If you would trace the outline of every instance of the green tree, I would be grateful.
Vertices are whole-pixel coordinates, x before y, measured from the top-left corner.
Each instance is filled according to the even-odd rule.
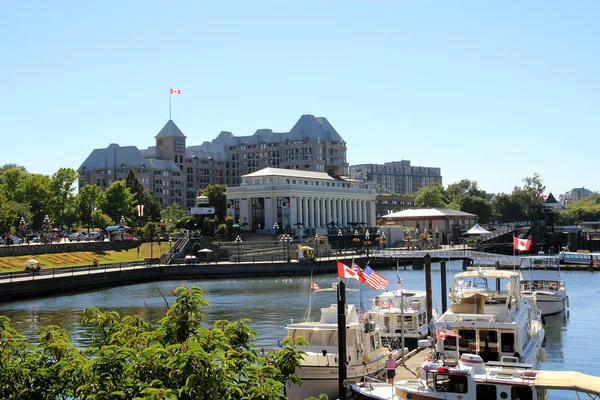
[[[41,228],[45,215],[51,214],[50,204],[49,200],[51,196],[51,190],[50,188],[51,180],[49,176],[40,174],[31,174],[28,178],[25,187],[25,196],[29,204],[32,215],[32,219],[29,225],[39,230]]]
[[[10,169],[15,168],[20,170],[23,172],[27,173],[27,171],[25,167],[14,163],[7,163],[9,164],[5,164],[1,167],[0,168],[0,175],[1,175],[6,171]]]
[[[178,204],[172,204],[163,210],[162,214],[162,218],[170,229],[173,229],[179,222],[182,219],[187,215],[186,211]]]
[[[62,226],[64,222],[64,216],[66,212],[72,205],[74,190],[74,183],[76,182],[78,175],[74,169],[70,168],[60,168],[56,173],[52,175],[50,185],[52,218],[55,222],[55,226]]]
[[[422,188],[417,191],[414,203],[416,207],[445,207],[448,203],[445,197],[443,186],[439,183],[434,183]]]
[[[208,197],[210,206],[215,207],[215,218],[219,221],[224,221],[226,214],[226,194],[227,186],[222,184],[208,184],[204,190],[198,191],[197,195],[204,195]]]
[[[460,200],[465,196],[473,196],[480,197],[485,199],[486,195],[486,192],[480,189],[478,185],[477,181],[473,181],[466,179],[464,179],[456,183],[451,184],[446,188],[445,193],[449,201],[452,202],[460,203]]]
[[[480,223],[485,223],[489,222],[493,209],[492,204],[487,200],[481,197],[471,195],[467,195],[462,197],[460,205],[460,211],[471,213],[477,215]]]
[[[121,181],[115,181],[105,191],[105,198],[101,201],[100,206],[103,212],[107,214],[114,222],[119,222],[122,216],[128,221],[132,220],[135,214],[135,201],[134,197],[126,186],[125,182]]]
[[[92,213],[97,210],[98,207],[105,202],[105,193],[98,185],[90,185],[88,184],[81,188],[80,192],[77,196],[79,200],[78,203],[78,210],[83,224],[89,227],[92,222]]]
[[[108,215],[103,213],[102,209],[98,209],[91,214],[92,222],[92,227],[103,229],[104,229],[108,226],[115,225],[116,223],[115,221],[111,219]]]
[[[26,188],[26,183],[28,179],[28,174],[21,169],[13,167],[3,172],[0,176],[0,189],[8,201],[13,201],[21,203],[26,202],[25,190]]]

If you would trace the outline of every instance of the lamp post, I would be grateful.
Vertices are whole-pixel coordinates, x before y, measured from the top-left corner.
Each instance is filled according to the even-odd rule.
[[[354,243],[356,243],[357,250],[356,248],[355,254],[358,250],[358,241],[359,243],[358,237],[359,233],[357,229],[355,229],[354,232],[354,239],[356,239],[356,241],[353,240]]]
[[[381,232],[379,228],[378,227],[376,234],[377,238],[376,239],[378,242],[378,251],[380,248],[380,244],[382,239],[381,238]]]
[[[338,251],[341,255],[341,244],[342,236],[343,234],[341,229],[339,229],[338,232]]]
[[[439,245],[439,233],[438,228],[435,228],[434,234],[435,238],[436,246]]]
[[[125,224],[125,219],[123,215],[122,215],[120,219],[120,224],[123,225]]]
[[[319,254],[318,249],[318,244],[319,236],[316,232],[314,239],[315,239],[315,260],[316,260]]]
[[[290,235],[288,234],[283,234],[280,240],[282,242],[284,250],[284,258],[288,263],[290,260],[289,247],[291,239]],[[286,255],[286,246],[287,248],[287,258]]]
[[[386,240],[386,236],[384,231],[381,236],[382,249],[384,250],[385,248]]]
[[[275,232],[275,236],[277,236],[279,228],[279,226],[277,222],[275,222],[274,226],[273,224],[273,229]]]
[[[369,241],[370,235],[368,228],[365,232],[365,243]],[[369,255],[369,247],[371,246],[364,246],[366,247],[367,257],[368,259]]]
[[[47,238],[49,227],[50,229],[50,221],[48,215],[46,214],[43,220],[43,225],[42,227],[46,238]],[[51,244],[51,238],[48,239],[50,239],[49,241]]]
[[[238,235],[235,240],[236,243],[238,247],[237,262],[238,264],[240,261],[240,247],[242,242],[243,242],[240,236]]]

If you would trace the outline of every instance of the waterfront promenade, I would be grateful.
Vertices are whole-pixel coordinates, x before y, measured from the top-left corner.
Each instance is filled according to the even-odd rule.
[[[368,257],[364,254],[357,255],[344,253],[328,257],[321,257],[311,262],[306,262],[277,260],[246,262],[223,261],[199,264],[172,264],[166,265],[142,261],[136,262],[43,269],[34,273],[25,271],[0,273],[0,302],[93,290],[111,287],[166,280],[198,280],[199,283],[211,279],[292,276],[306,276],[336,273],[336,263],[338,259],[349,266],[353,261],[362,266],[369,261],[371,266],[379,270],[411,265],[413,269],[421,269],[425,255],[429,254],[434,262],[441,261],[463,260],[463,266],[473,261],[473,265],[497,265],[502,269],[512,269],[519,264],[520,257],[508,256],[464,250],[403,251],[387,250],[371,252]],[[587,265],[560,266],[566,270],[589,270]]]

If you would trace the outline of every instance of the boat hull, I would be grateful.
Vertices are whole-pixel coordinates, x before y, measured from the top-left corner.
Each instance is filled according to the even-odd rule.
[[[290,385],[286,387],[286,394],[289,399],[304,399],[311,396],[316,397],[321,394],[325,394],[331,399],[339,397],[339,382],[338,365],[332,366],[304,366],[297,368],[296,372],[302,381],[302,386],[294,385]],[[360,380],[365,376],[379,379],[382,378],[385,372],[385,358],[363,365],[359,365],[351,366],[347,372],[347,381]]]
[[[566,307],[566,296],[557,294],[543,294],[537,293],[534,298],[536,299],[536,305],[540,310],[543,316],[553,315],[565,311]]]

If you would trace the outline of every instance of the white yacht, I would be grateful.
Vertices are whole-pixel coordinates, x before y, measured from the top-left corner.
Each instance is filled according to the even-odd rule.
[[[407,290],[400,287],[396,290],[383,293],[374,297],[371,301],[372,310],[377,312],[382,329],[381,334],[384,345],[391,348],[407,348],[411,350],[417,347],[418,341],[426,337],[428,333],[428,323],[426,315],[427,310],[426,299],[426,291],[422,290]]]
[[[500,399],[547,399],[547,390],[561,390],[587,394],[592,399],[600,395],[600,377],[592,376],[573,371],[553,371],[533,370],[533,364],[518,363],[515,357],[504,357],[499,361],[484,362],[480,356],[464,353],[459,361],[452,364],[445,364],[438,361],[424,361],[414,379],[399,380],[393,384],[385,382],[369,380],[351,385],[352,398],[356,400],[445,399],[477,400]]]
[[[485,361],[500,361],[504,357],[516,357],[517,362],[536,364],[540,357],[545,357],[543,346],[545,335],[540,311],[533,302],[525,299],[520,292],[520,276],[518,272],[479,268],[479,269],[455,274],[450,289],[451,302],[450,307],[434,324],[438,330],[436,348],[440,357],[458,359],[465,353],[477,354]]]
[[[565,310],[568,305],[568,297],[566,293],[565,282],[560,275],[560,271],[559,258],[555,256],[542,255],[521,258],[520,264],[521,282],[521,293],[525,298],[534,300],[543,315],[550,315],[559,313]]]
[[[337,304],[333,304],[329,307],[322,308],[320,318],[316,320],[311,319],[309,310],[303,322],[286,324],[287,335],[293,338],[302,337],[309,342],[310,346],[298,346],[297,349],[306,353],[300,366],[295,372],[302,380],[301,386],[291,384],[286,387],[286,394],[290,399],[303,398],[325,394],[330,398],[337,398],[339,390],[338,373],[338,366],[340,361],[338,355],[338,313]],[[356,380],[364,376],[380,377],[385,373],[385,361],[389,350],[382,345],[380,321],[374,312],[359,312],[354,305],[346,304],[346,347],[347,377],[349,381]],[[314,294],[325,292],[337,292],[337,287],[314,290]],[[399,357],[395,351],[395,358]]]

